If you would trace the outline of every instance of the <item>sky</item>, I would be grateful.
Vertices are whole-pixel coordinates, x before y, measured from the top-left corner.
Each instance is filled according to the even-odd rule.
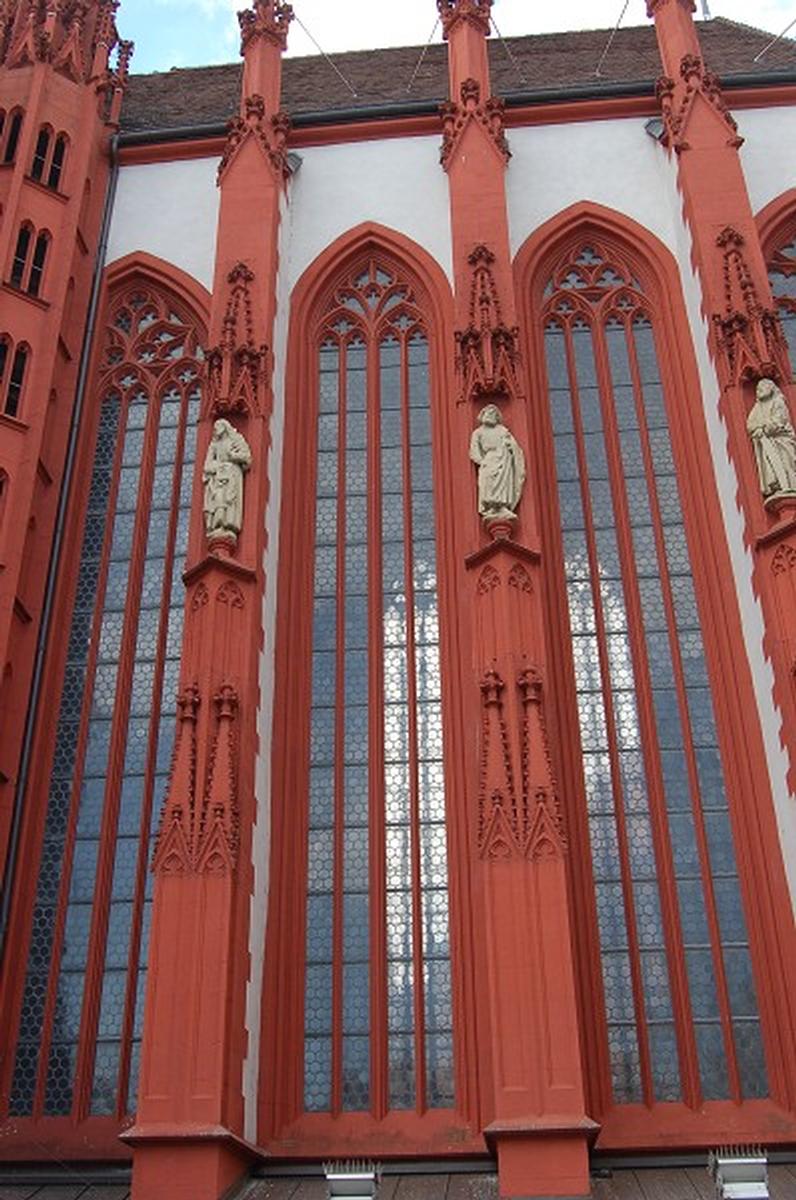
[[[245,0],[122,0],[117,20],[121,36],[137,42],[132,69],[138,73],[232,61],[238,57],[238,28],[235,11],[245,5]],[[291,28],[288,54],[301,56],[318,52],[309,35],[327,52],[427,43],[436,19],[435,0],[292,0],[296,17]],[[625,0],[496,0],[492,15],[503,36],[615,26]],[[743,21],[778,35],[796,15],[796,0],[707,0],[711,15]],[[645,0],[628,0],[623,25],[647,23]],[[438,27],[433,40],[441,40]],[[700,11],[705,0],[696,0]]]

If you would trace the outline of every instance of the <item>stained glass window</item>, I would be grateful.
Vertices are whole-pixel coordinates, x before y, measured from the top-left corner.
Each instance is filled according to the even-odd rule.
[[[712,698],[650,305],[638,278],[610,250],[590,242],[559,264],[545,291],[545,349],[575,686],[576,690],[613,1095],[617,1104],[682,1100],[684,1062],[696,1065],[704,1099],[759,1097],[768,1093],[761,1033]]]
[[[433,509],[428,337],[411,292],[392,270],[370,260],[332,297],[321,334],[316,479],[305,1002],[305,1108],[311,1112],[451,1106],[453,1065],[435,527]],[[386,1079],[375,1063],[374,1046],[386,1046]]]
[[[29,963],[25,982],[10,1106],[13,1115],[122,1115],[135,1109],[152,882],[148,862],[171,754],[184,596],[182,585],[199,403],[200,331],[175,302],[154,288],[134,285],[115,298],[104,346],[99,385],[100,411],[58,718],[56,743],[32,921]]]

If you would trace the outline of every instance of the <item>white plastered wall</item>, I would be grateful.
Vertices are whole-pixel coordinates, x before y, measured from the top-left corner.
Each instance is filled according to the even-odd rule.
[[[777,107],[747,110],[734,114],[739,124],[739,132],[745,140],[740,153],[753,211],[757,213],[773,199],[790,189],[796,187],[796,108]]]
[[[143,251],[161,258],[189,274],[210,290],[212,286],[219,201],[216,174],[219,159],[214,157],[181,161],[126,166],[120,167],[110,231],[106,260],[108,265],[130,253]]]
[[[701,286],[691,264],[692,239],[682,213],[682,200],[677,187],[676,162],[645,132],[643,119],[626,119],[589,123],[525,128],[509,133],[513,156],[506,176],[512,248],[514,253],[541,224],[578,201],[591,201],[625,214],[652,232],[672,251],[680,269],[687,314],[696,352],[706,422],[742,621],[745,646],[752,672],[783,856],[792,898],[796,908],[796,803],[787,786],[787,759],[780,742],[781,716],[773,701],[773,672],[763,650],[764,619],[752,585],[752,558],[744,543],[744,522],[736,501],[737,479],[727,451],[727,431],[719,412],[719,383],[709,354],[707,326],[701,310]],[[743,114],[742,131],[749,138],[743,153],[755,210],[796,182],[796,111],[777,110],[770,130],[762,110]]]
[[[291,290],[306,268],[337,238],[364,222],[375,222],[399,232],[423,247],[451,277],[451,239],[447,179],[439,164],[439,137],[414,137],[305,148],[300,151],[302,164],[290,186],[290,241],[288,270]]]

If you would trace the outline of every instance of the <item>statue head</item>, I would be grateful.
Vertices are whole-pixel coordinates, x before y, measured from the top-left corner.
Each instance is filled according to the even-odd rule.
[[[777,395],[780,391],[776,383],[771,378],[764,378],[759,380],[756,386],[756,399],[759,401],[770,399]]]
[[[213,429],[213,438],[219,440],[224,436],[229,434],[232,432],[232,428],[228,420],[220,418],[214,422]]]
[[[494,404],[489,404],[483,408],[479,414],[479,423],[494,426],[502,423],[502,418],[499,408]]]

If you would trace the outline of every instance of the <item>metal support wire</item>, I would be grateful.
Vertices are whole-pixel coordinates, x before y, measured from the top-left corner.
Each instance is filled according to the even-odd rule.
[[[630,0],[625,0],[618,19],[613,29],[610,34],[601,56],[595,68],[594,75],[599,79],[602,75],[601,69],[610,51],[620,26],[624,18],[629,6]]]
[[[753,62],[757,63],[761,58],[781,40],[782,40],[794,25],[796,25],[796,19],[794,17],[781,33],[774,38],[754,57]]]
[[[508,57],[519,77],[526,86],[530,86],[530,83],[522,68],[499,29],[492,15],[490,13],[490,21]]]
[[[359,94],[354,87],[331,58],[323,49],[318,42],[304,24],[294,9],[293,15],[297,23],[316,48],[321,55],[341,80],[354,98],[359,98]]]
[[[426,44],[422,50],[406,90],[407,93],[411,92],[412,88],[421,69],[426,56],[440,23],[440,17],[438,16]]]

